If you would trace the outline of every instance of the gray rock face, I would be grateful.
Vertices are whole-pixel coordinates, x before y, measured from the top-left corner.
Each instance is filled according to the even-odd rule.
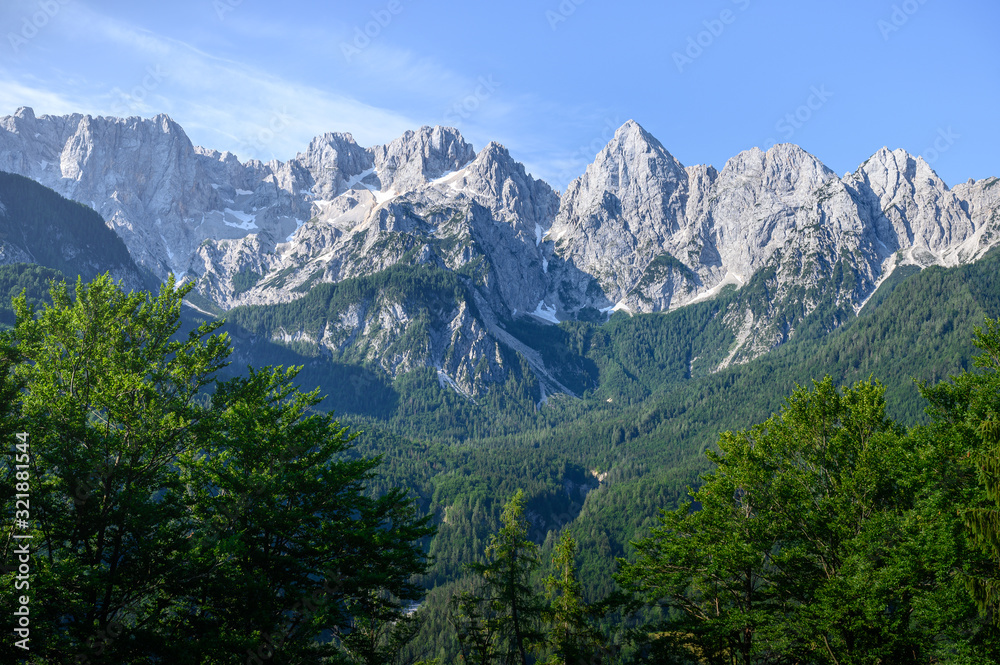
[[[690,179],[684,167],[633,120],[623,125],[582,176],[570,184],[562,198],[560,209],[550,233],[558,256],[597,279],[607,299],[614,302],[626,299],[641,280],[647,267],[670,246],[675,235],[686,236],[689,230],[678,225],[685,221]],[[560,312],[572,308],[571,303],[561,303]],[[592,304],[604,306],[607,302],[599,298]]]
[[[163,114],[150,119],[34,116],[30,108],[0,119],[0,169],[26,175],[98,210],[125,242],[134,259],[161,278],[171,271],[197,281],[198,291],[221,307],[287,302],[301,297],[317,284],[373,275],[394,266],[428,266],[456,274],[471,294],[469,304],[443,308],[432,322],[421,322],[425,343],[405,351],[390,342],[417,326],[418,317],[406,301],[377,299],[356,307],[311,341],[338,355],[380,365],[391,375],[420,366],[438,367],[445,382],[472,396],[506,375],[503,352],[519,353],[541,380],[543,391],[561,390],[535,353],[504,332],[500,321],[529,314],[543,320],[601,316],[596,311],[663,312],[716,295],[724,285],[763,280],[771,300],[753,307],[737,299],[724,314],[737,340],[724,364],[756,356],[794,336],[795,326],[822,301],[855,312],[898,264],[953,265],[974,261],[1000,241],[1000,187],[996,178],[947,187],[921,158],[882,148],[853,173],[840,178],[803,149],[789,144],[741,152],[718,171],[710,166],[684,166],[637,123],[628,121],[561,198],[546,184],[529,176],[501,145],[492,142],[477,154],[454,128],[423,127],[382,146],[363,148],[348,134],[330,133],[314,138],[305,152],[286,162],[239,162],[234,155],[192,146],[182,129]],[[280,333],[295,340],[304,330]]]
[[[466,143],[457,130],[450,128],[424,126],[416,132],[408,131],[401,137],[386,145],[373,148],[374,164],[383,191],[406,192],[411,191],[427,183],[470,162],[476,156],[472,146]]]
[[[306,152],[287,162],[239,162],[234,155],[193,146],[181,128],[163,114],[150,119],[93,117],[80,115],[36,117],[30,108],[20,108],[14,116],[0,118],[0,169],[30,177],[70,198],[94,207],[123,239],[136,261],[163,279],[170,271],[182,276],[204,262],[200,259],[191,264],[205,242],[239,241],[253,234],[261,250],[270,252],[310,218],[321,214],[323,205],[359,184],[378,192],[412,191],[432,178],[471,162],[475,153],[454,129],[424,127],[387,145],[364,150],[347,134],[326,134],[313,140]]]
[[[880,150],[855,172],[841,179],[810,154],[791,144],[777,145],[766,152],[753,148],[730,159],[721,172],[702,166],[685,168],[631,120],[623,126],[586,172],[567,188],[551,231],[556,257],[598,280],[601,289],[582,294],[579,279],[565,279],[570,288],[550,287],[550,294],[573,293],[555,305],[561,315],[572,316],[586,306],[642,312],[665,311],[715,294],[725,284],[743,285],[765,268],[773,272],[768,287],[776,303],[790,294],[792,286],[818,289],[822,297],[856,311],[898,264],[955,265],[976,260],[996,242],[998,194],[987,181],[964,184],[950,190],[924,161],[903,151]],[[775,328],[768,317],[748,316],[741,310],[726,314],[740,341],[730,357],[739,360],[759,354],[786,340],[795,330]],[[829,279],[845,257],[852,277],[850,289]],[[803,303],[807,315],[817,303]]]
[[[243,166],[231,154],[195,149],[179,126],[163,114],[147,120],[136,118],[109,118],[75,115],[62,117],[36,116],[24,107],[13,116],[0,119],[0,169],[26,175],[72,199],[93,207],[122,238],[136,261],[162,279],[170,272],[183,275],[196,248],[207,239],[240,238],[255,230],[269,244],[296,227],[296,216],[308,215],[308,205],[293,198],[270,167],[254,161]]]

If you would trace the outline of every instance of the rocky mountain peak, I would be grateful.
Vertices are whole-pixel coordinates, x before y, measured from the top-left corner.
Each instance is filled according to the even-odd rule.
[[[483,157],[500,160],[510,160],[510,154],[506,147],[496,141],[490,141],[487,145],[477,156],[477,158]]]
[[[515,161],[504,146],[495,141],[491,141],[488,145],[479,152],[468,168],[470,178],[475,175],[488,182],[494,191],[498,191],[503,186],[504,182],[512,177],[523,180],[527,177],[523,165]]]
[[[187,136],[182,127],[166,114],[161,112],[152,118],[152,122],[160,127],[161,131],[165,133],[178,132]]]
[[[637,122],[633,119],[629,119],[616,130],[613,141],[620,144],[633,143],[643,143],[649,145],[659,145],[658,140],[650,134]]]
[[[294,161],[309,171],[313,180],[313,194],[320,199],[332,198],[344,192],[347,183],[354,177],[373,167],[374,159],[371,152],[358,145],[351,134],[331,132],[315,137],[310,143],[305,153],[299,153]]]
[[[923,158],[883,148],[842,181],[810,153],[790,143],[745,151],[731,158],[720,172],[709,166],[685,167],[634,120],[623,124],[561,198],[545,183],[532,177],[501,143],[491,142],[477,154],[454,127],[422,127],[384,145],[364,149],[347,133],[326,133],[313,139],[306,150],[287,162],[239,161],[233,154],[192,146],[182,128],[165,115],[119,119],[78,115],[37,117],[24,106],[15,115],[0,118],[0,169],[25,175],[95,209],[125,243],[134,260],[162,278],[170,271],[197,280],[199,294],[224,309],[243,304],[270,304],[298,299],[316,284],[373,275],[396,265],[425,266],[456,273],[472,299],[466,309],[441,309],[426,362],[456,379],[489,355],[497,381],[504,376],[495,352],[501,346],[527,353],[503,333],[497,321],[526,314],[548,321],[582,318],[599,321],[602,311],[656,312],[712,297],[728,285],[758,284],[745,298],[766,293],[767,304],[734,299],[722,316],[736,339],[724,364],[748,358],[784,342],[821,299],[854,312],[898,263],[954,265],[976,260],[1000,239],[1000,187],[997,178],[961,184],[950,191]],[[405,330],[397,305],[379,296],[356,311],[359,318],[331,324],[344,338],[332,346],[340,354],[391,318]],[[389,346],[374,344],[369,361],[386,361]],[[800,303],[802,287],[818,295]]]
[[[774,145],[766,152],[756,147],[741,152],[727,161],[720,175],[720,181],[727,186],[742,184],[752,187],[762,186],[772,193],[789,192],[793,190],[804,191],[811,191],[829,180],[836,178],[836,174],[818,159],[797,145],[787,143]]]
[[[467,143],[456,128],[438,126],[432,127],[424,126],[415,132],[409,130],[389,144],[372,148],[375,168],[381,181],[382,191],[394,190],[400,192],[409,191],[449,172],[459,169],[473,160],[476,155],[472,145]]]
[[[559,197],[548,184],[529,175],[522,164],[513,159],[506,147],[494,141],[488,144],[462,172],[460,179],[456,179],[455,186],[472,194],[475,200],[489,209],[495,219],[517,227],[526,237],[535,238],[537,228],[548,230],[559,206]]]
[[[659,141],[633,120],[629,120],[618,129],[613,137],[597,157],[596,163],[601,161],[632,165],[639,168],[650,165],[660,166],[672,175],[676,176],[684,171],[684,166],[670,154]]]
[[[582,176],[570,183],[563,198],[563,207],[570,215],[602,207],[610,200],[604,194],[609,193],[621,206],[621,217],[634,216],[646,218],[656,209],[663,210],[675,193],[687,180],[687,173],[683,165],[677,160],[653,137],[631,119],[619,128],[609,143],[601,150]]]
[[[858,172],[861,176],[867,175],[869,179],[873,177],[878,180],[883,180],[890,175],[904,177],[912,179],[916,171],[916,159],[906,151],[902,149],[890,150],[886,147],[882,147],[860,166]]]
[[[934,196],[933,192],[945,193],[949,188],[922,156],[914,156],[902,149],[890,150],[884,146],[862,164],[857,171],[844,180],[854,183],[863,189],[867,188],[885,204],[891,203],[899,197],[911,198],[915,196]]]

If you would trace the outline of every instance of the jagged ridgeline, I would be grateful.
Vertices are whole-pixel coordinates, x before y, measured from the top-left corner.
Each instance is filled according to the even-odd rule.
[[[465,290],[457,305],[410,312],[404,299],[361,299],[326,318],[325,328],[305,330],[295,322],[255,331],[280,344],[310,343],[339,362],[364,365],[388,384],[420,375],[424,384],[444,386],[469,402],[484,403],[518,385],[517,401],[546,402],[553,394],[579,396],[593,383],[592,367],[542,357],[550,344],[532,326],[562,321],[601,322],[615,312],[665,312],[718,298],[730,286],[739,288],[713,315],[713,339],[723,346],[689,357],[688,373],[711,372],[761,356],[797,337],[823,334],[848,321],[898,266],[953,266],[975,262],[1000,240],[1000,192],[996,177],[947,187],[922,158],[882,148],[854,172],[839,176],[794,144],[744,151],[722,166],[684,166],[635,121],[626,122],[562,196],[533,176],[496,142],[476,152],[454,128],[424,127],[379,146],[361,147],[349,134],[331,133],[316,137],[303,152],[286,161],[240,162],[234,155],[192,145],[182,128],[163,114],[150,119],[36,115],[26,107],[0,121],[0,167],[27,176],[97,210],[124,241],[133,259],[161,279],[171,272],[197,283],[191,303],[215,315],[236,307],[274,305],[300,300],[318,286],[372,277],[395,267],[448,272]]]

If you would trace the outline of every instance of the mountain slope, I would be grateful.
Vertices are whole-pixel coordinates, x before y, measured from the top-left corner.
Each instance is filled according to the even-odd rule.
[[[109,272],[131,289],[150,288],[156,285],[156,279],[135,264],[122,240],[106,226],[101,216],[88,207],[69,200],[28,178],[0,171],[0,264],[35,264],[58,271],[74,280],[79,275],[87,282],[102,272]]]
[[[717,297],[730,283],[738,289],[715,313],[724,347],[698,357],[704,371],[717,371],[764,354],[798,336],[824,335],[850,319],[897,267],[971,264],[1000,241],[1000,189],[995,178],[948,188],[922,159],[900,151],[879,150],[853,173],[840,178],[803,149],[788,144],[740,152],[719,171],[709,166],[684,166],[634,120],[626,123],[561,198],[495,142],[476,153],[454,128],[423,127],[382,146],[363,148],[348,134],[328,133],[313,139],[306,151],[285,162],[239,162],[233,155],[193,146],[181,128],[163,114],[151,119],[35,116],[28,108],[0,120],[0,166],[36,179],[77,200],[92,203],[124,241],[134,259],[162,279],[170,271],[196,281],[199,306],[210,312],[245,306],[278,306],[303,298],[319,285],[371,278],[384,281],[395,268],[428,275],[441,271],[460,284],[448,306],[412,309],[422,296],[415,291],[362,298],[327,316],[321,330],[288,319],[277,329],[261,317],[253,333],[278,343],[307,344],[339,361],[376,367],[389,382],[422,367],[438,373],[442,383],[475,400],[513,380],[540,403],[554,392],[573,394],[566,371],[508,330],[526,322],[600,321],[613,312],[663,312]],[[527,365],[531,381],[519,373]]]

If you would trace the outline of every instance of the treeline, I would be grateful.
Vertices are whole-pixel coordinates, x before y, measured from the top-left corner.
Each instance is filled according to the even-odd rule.
[[[453,436],[437,449],[435,472],[470,478],[468,485],[450,485],[447,492],[421,494],[439,519],[449,514],[434,540],[436,582],[447,578],[470,553],[469,533],[480,546],[497,523],[500,503],[469,500],[472,486],[497,489],[498,496],[508,496],[522,486],[529,498],[546,495],[547,489],[533,475],[560,477],[559,460],[589,471],[608,474],[598,488],[588,493],[579,512],[568,514],[535,500],[531,512],[536,538],[548,555],[560,528],[568,523],[579,543],[578,565],[585,596],[593,601],[613,591],[614,556],[635,557],[628,543],[650,532],[660,508],[673,508],[685,501],[687,486],[697,486],[710,465],[703,452],[716,446],[719,432],[766,420],[799,385],[810,385],[812,378],[830,374],[842,386],[873,377],[885,377],[887,414],[906,427],[927,422],[926,403],[914,378],[934,384],[972,367],[974,322],[1000,315],[998,254],[992,253],[977,264],[951,269],[935,268],[896,276],[883,287],[855,320],[822,339],[796,338],[763,358],[704,377],[680,381],[676,369],[660,369],[651,360],[645,368],[644,384],[655,388],[659,375],[668,387],[634,405],[620,404],[615,393],[596,388],[592,396],[581,400],[552,399],[539,414],[545,422],[514,433],[473,439]],[[666,315],[615,319],[600,329],[584,324],[562,324],[554,337],[588,357],[599,358],[587,341],[614,329],[616,335],[634,334],[650,345],[647,358],[666,352],[653,349],[671,339],[672,350],[682,345],[659,331],[679,330],[670,319],[686,310]],[[445,626],[446,593],[432,592],[425,606],[439,613],[436,625]],[[616,362],[642,368],[641,343],[627,342],[618,349],[635,348],[634,356]],[[414,468],[387,458],[395,477],[404,484]],[[370,432],[397,425],[365,420],[363,427]],[[437,631],[425,631],[426,645],[437,645]],[[449,421],[445,412],[454,433],[461,430],[461,421]],[[406,433],[405,423],[400,422],[397,431]],[[684,316],[702,316],[696,310]]]

